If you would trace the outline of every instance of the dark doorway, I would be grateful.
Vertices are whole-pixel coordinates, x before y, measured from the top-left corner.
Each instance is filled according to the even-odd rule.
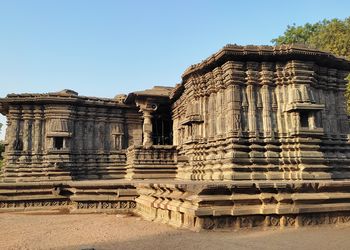
[[[304,128],[308,128],[309,126],[308,118],[309,116],[308,112],[303,111],[301,112],[300,113],[300,126]]]
[[[62,149],[63,147],[63,142],[64,138],[62,137],[54,137],[54,148],[57,149]]]
[[[160,104],[160,107],[153,113],[152,124],[152,129],[153,133],[152,134],[153,144],[156,145],[172,145],[172,122],[170,108],[166,106],[168,105],[161,106]]]

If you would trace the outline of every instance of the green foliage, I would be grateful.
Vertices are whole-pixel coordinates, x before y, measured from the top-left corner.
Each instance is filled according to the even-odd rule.
[[[287,28],[283,35],[271,40],[275,45],[288,44],[304,44],[310,47],[316,48],[324,51],[328,51],[336,55],[345,57],[350,61],[350,17],[343,20],[338,19],[326,20],[321,21],[314,24],[307,23],[302,26],[297,26],[294,24],[291,26],[287,26]],[[348,105],[348,111],[350,111],[350,84],[348,84],[347,87],[347,93],[346,93]],[[349,83],[350,83],[350,74],[347,78]]]
[[[275,45],[288,44],[305,44],[311,47],[331,52],[339,56],[343,56],[350,59],[350,17],[343,20],[338,19],[326,20],[321,21],[314,24],[307,23],[302,26],[297,26],[294,24],[291,26],[287,26],[287,28],[283,35],[271,40]]]
[[[313,24],[307,23],[303,26],[296,26],[296,24],[290,25],[287,26],[287,30],[283,33],[285,34],[274,39],[270,41],[276,45],[287,44],[306,44],[311,45],[309,41],[309,39],[315,35],[317,33],[318,33],[321,28],[329,23],[329,21],[325,20],[324,21]]]

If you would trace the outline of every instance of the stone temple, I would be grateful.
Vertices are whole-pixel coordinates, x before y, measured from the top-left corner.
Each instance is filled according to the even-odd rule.
[[[246,46],[228,45],[202,62],[188,68],[182,76],[182,82],[172,87],[159,86],[125,95],[119,95],[112,99],[81,96],[71,90],[42,94],[10,94],[0,100],[0,111],[7,119],[5,160],[0,179],[0,211],[56,210],[77,213],[95,212],[134,213],[146,219],[194,230],[209,229],[236,229],[250,227],[291,227],[350,222],[350,162],[349,125],[344,94],[350,67],[350,62],[328,53],[295,45],[274,47],[268,46]]]

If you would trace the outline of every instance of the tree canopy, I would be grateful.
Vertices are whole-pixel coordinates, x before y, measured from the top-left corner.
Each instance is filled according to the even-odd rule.
[[[305,44],[312,47],[322,50],[328,51],[339,56],[343,56],[350,60],[350,17],[343,20],[337,19],[328,20],[324,19],[324,20],[313,24],[307,23],[305,25],[299,26],[295,24],[288,26],[284,34],[270,41],[276,45],[287,44]]]

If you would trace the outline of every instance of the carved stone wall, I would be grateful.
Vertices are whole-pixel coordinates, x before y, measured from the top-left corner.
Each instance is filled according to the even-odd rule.
[[[268,47],[244,47],[229,45],[203,62],[188,69],[183,76],[182,92],[173,97],[173,127],[174,141],[183,156],[188,159],[188,163],[179,168],[178,178],[183,179],[207,180],[238,179],[252,180],[271,179],[316,179],[349,178],[348,166],[350,162],[349,147],[347,136],[349,131],[345,105],[344,92],[349,65],[338,64],[334,62],[316,61],[319,52],[308,50],[302,51]]]
[[[5,99],[8,109],[7,117],[8,125],[6,136],[6,142],[5,163],[3,171],[3,181],[12,181],[69,180],[124,178],[126,171],[126,150],[128,146],[142,141],[142,134],[134,132],[141,130],[142,119],[136,108],[127,106],[110,99],[87,98],[74,95],[68,96],[64,93],[52,94],[39,95],[10,95]]]
[[[176,175],[177,166],[177,152],[175,147],[171,145],[154,145],[147,147],[141,145],[137,146],[132,146],[128,148],[127,153],[127,172],[126,179],[175,179]]]

